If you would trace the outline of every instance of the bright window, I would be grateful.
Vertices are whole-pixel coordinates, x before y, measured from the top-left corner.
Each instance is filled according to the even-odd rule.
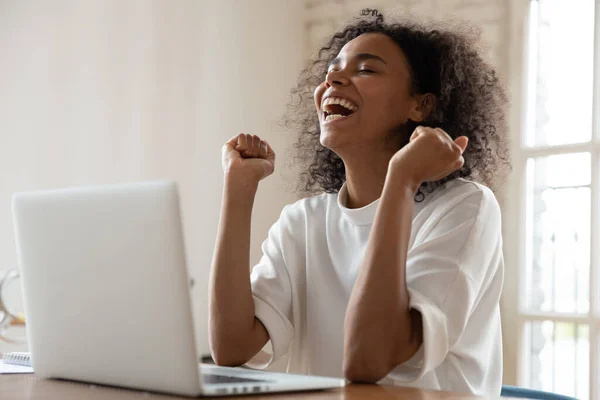
[[[521,326],[519,385],[587,399],[600,400],[598,385],[600,378],[599,358],[600,320],[599,282],[600,230],[599,206],[600,174],[599,90],[600,66],[599,33],[600,0],[531,0],[527,56],[526,126],[519,151],[515,155],[524,169],[516,172],[522,174],[523,189],[522,254],[520,273],[520,302],[519,313]]]

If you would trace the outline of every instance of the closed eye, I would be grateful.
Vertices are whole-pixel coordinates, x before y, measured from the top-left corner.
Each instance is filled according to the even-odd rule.
[[[366,69],[361,69],[357,72],[362,73],[375,73],[375,71],[374,70]]]

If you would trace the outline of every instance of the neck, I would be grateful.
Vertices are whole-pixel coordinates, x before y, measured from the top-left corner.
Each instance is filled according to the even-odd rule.
[[[345,166],[346,174],[346,185],[348,197],[346,207],[351,208],[361,208],[373,202],[381,197],[387,173],[389,162],[395,151],[377,149],[379,150],[368,152],[363,150],[357,153],[353,156],[348,155],[342,158]]]

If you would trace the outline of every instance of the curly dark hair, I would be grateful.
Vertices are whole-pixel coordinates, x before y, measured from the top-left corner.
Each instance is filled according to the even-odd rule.
[[[468,137],[469,144],[463,155],[465,162],[463,167],[440,181],[425,183],[418,190],[416,200],[424,198],[424,192],[430,192],[444,183],[459,177],[468,178],[484,184],[494,190],[511,167],[505,113],[507,97],[494,69],[481,58],[478,45],[479,34],[476,30],[464,24],[454,24],[449,28],[429,26],[411,21],[399,21],[388,25],[377,10],[365,9],[358,20],[339,31],[322,47],[301,74],[284,118],[285,125],[300,132],[295,147],[296,152],[295,161],[303,167],[298,190],[308,195],[324,192],[337,193],[346,179],[345,167],[340,157],[320,144],[320,126],[313,99],[313,91],[324,80],[329,63],[334,59],[345,44],[362,34],[375,32],[387,35],[400,47],[408,61],[411,74],[413,93],[431,93],[436,96],[437,106],[429,117],[418,125],[441,128],[453,138],[463,135]],[[417,123],[408,122],[413,124],[402,139],[401,143],[406,144]]]

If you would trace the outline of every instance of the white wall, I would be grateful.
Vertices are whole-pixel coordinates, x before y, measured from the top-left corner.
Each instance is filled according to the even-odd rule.
[[[199,347],[207,352],[206,313],[206,281],[213,249],[220,206],[222,182],[220,147],[228,138],[242,131],[255,133],[265,137],[280,155],[278,166],[283,164],[283,153],[293,138],[274,124],[281,114],[302,63],[303,35],[302,2],[290,0],[215,1],[77,0],[55,0],[51,2],[28,0],[0,0],[0,272],[15,266],[16,259],[10,211],[10,196],[14,191],[173,177],[180,182],[189,265],[197,283],[194,293]],[[284,205],[294,200],[294,195],[284,190],[284,180],[276,170],[274,177],[262,183],[254,212],[252,259],[256,262],[260,253],[259,245]]]

